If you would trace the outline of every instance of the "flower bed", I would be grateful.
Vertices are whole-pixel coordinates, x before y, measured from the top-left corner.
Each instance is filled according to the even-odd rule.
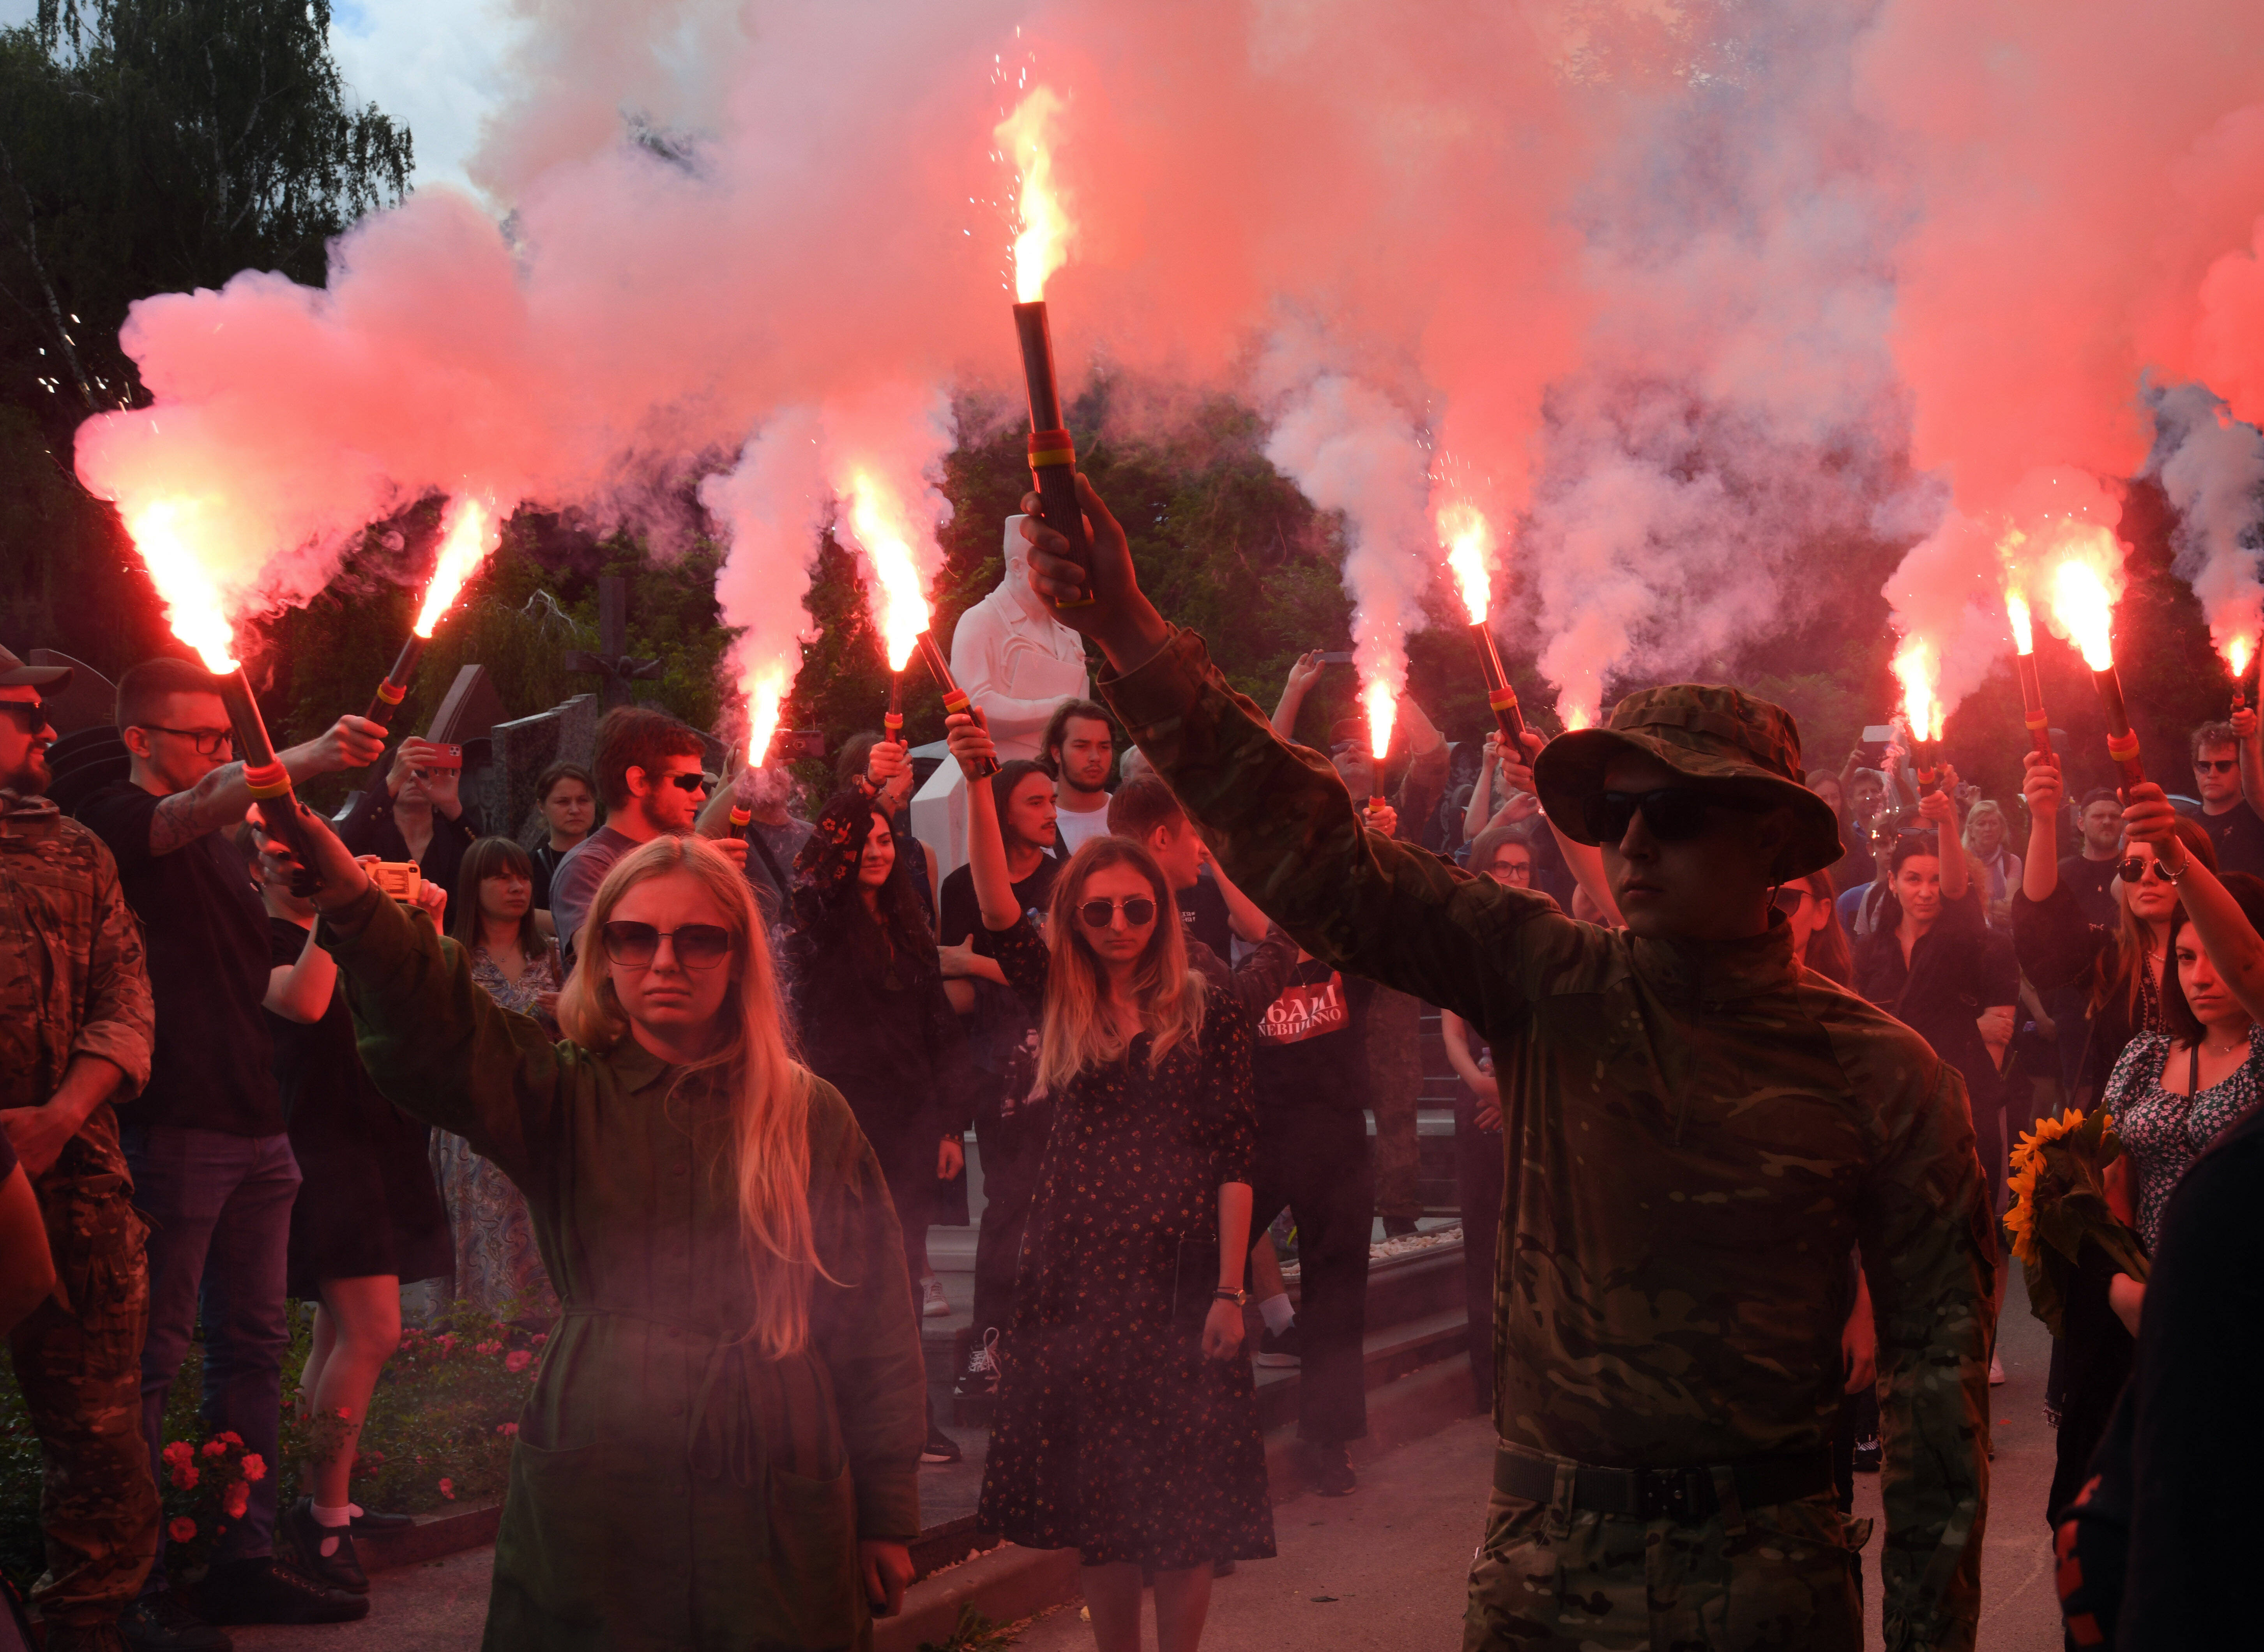
[[[380,1380],[359,1438],[352,1496],[366,1507],[423,1514],[503,1496],[512,1444],[546,1337],[516,1323],[501,1323],[461,1306],[433,1326],[404,1328],[402,1345]],[[202,1383],[201,1343],[192,1343],[170,1395],[164,1434],[168,1444],[159,1475],[163,1518],[173,1539],[168,1561],[184,1569],[202,1566],[225,1525],[237,1516],[250,1485],[271,1472],[279,1476],[279,1496],[285,1504],[301,1495],[301,1455],[341,1426],[337,1420],[287,1418],[279,1464],[265,1463],[231,1433],[208,1438],[195,1410]],[[0,1362],[0,1567],[20,1590],[28,1590],[44,1565],[39,1525],[40,1452],[10,1365]],[[294,1303],[293,1343],[285,1362],[285,1394],[294,1397],[310,1346],[312,1313]]]

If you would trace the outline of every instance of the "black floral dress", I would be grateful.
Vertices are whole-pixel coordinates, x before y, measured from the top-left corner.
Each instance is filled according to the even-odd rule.
[[[1217,1189],[1224,1182],[1250,1182],[1255,1141],[1249,1015],[1228,993],[1212,992],[1200,1040],[1182,1042],[1151,1073],[1146,1034],[1136,1040],[1123,1060],[1081,1076],[1059,1096],[1028,1222],[978,1516],[981,1525],[1030,1548],[1078,1547],[1086,1565],[1130,1561],[1162,1570],[1275,1554],[1252,1375],[1246,1354],[1223,1362],[1204,1358],[1199,1341],[1218,1275]],[[1027,921],[984,938],[1015,988],[1033,998],[1041,991],[1049,955]]]

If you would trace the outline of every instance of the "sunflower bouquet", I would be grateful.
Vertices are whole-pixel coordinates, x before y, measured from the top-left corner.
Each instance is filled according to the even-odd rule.
[[[2124,1152],[2108,1113],[2100,1109],[2086,1114],[2081,1110],[2038,1120],[2034,1130],[2021,1135],[2010,1157],[2012,1203],[2005,1219],[2014,1254],[2023,1264],[2032,1312],[2057,1337],[2064,1335],[2065,1307],[2084,1242],[2094,1242],[2116,1269],[2143,1281],[2147,1275],[2147,1256],[2138,1235],[2115,1214],[2106,1195],[2106,1169]]]

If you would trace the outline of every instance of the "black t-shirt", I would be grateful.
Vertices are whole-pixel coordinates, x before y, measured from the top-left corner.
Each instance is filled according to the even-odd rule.
[[[1193,938],[1201,940],[1223,960],[1230,960],[1233,937],[1225,898],[1206,868],[1193,885],[1177,892],[1177,902],[1184,931]]]
[[[2218,874],[2237,872],[2264,876],[2264,819],[2244,800],[2222,813],[2211,815],[2199,809],[2181,810],[2207,831],[2217,851]]]
[[[940,945],[949,946],[964,943],[981,923],[980,907],[972,886],[971,867],[963,866],[947,875],[940,885]],[[1019,909],[1044,914],[1063,862],[1046,855],[1031,874],[1011,886]]]
[[[1253,1091],[1260,1119],[1307,1111],[1360,1112],[1370,1100],[1365,1024],[1375,989],[1371,981],[1342,973],[1320,960],[1307,960],[1293,968],[1281,995],[1257,1018],[1252,1059]]]
[[[295,1115],[307,1095],[334,1096],[359,1082],[360,1069],[353,1024],[343,993],[336,990],[322,1019],[308,1025],[267,1011],[275,1048],[274,1069],[287,1121]],[[294,966],[303,954],[309,932],[288,919],[269,914],[269,969]]]
[[[209,832],[168,856],[150,853],[150,825],[161,799],[127,780],[96,791],[79,806],[77,818],[104,839],[118,866],[123,894],[142,923],[155,1011],[155,1055],[150,1079],[139,1098],[120,1109],[123,1119],[253,1136],[283,1134],[285,1125],[268,1018],[262,1008],[271,967],[267,914],[251,883],[248,864],[222,831]]]
[[[2086,922],[2110,928],[2118,926],[2121,914],[2112,890],[2121,857],[2099,862],[2079,855],[2062,859],[2058,864],[2058,881],[2070,890]]]

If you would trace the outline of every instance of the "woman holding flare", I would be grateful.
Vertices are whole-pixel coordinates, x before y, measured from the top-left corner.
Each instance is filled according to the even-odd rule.
[[[475,989],[466,951],[382,896],[326,827],[308,822],[319,860],[320,940],[344,972],[371,1076],[398,1105],[464,1137],[525,1191],[562,1307],[516,1439],[486,1627],[489,1647],[855,1646],[868,1635],[868,1601],[893,1612],[909,1580],[925,1380],[896,1222],[877,1163],[838,1094],[790,1056],[765,930],[738,866],[700,838],[664,836],[634,849],[609,871],[589,910],[586,944],[558,1003],[564,1042]]]

